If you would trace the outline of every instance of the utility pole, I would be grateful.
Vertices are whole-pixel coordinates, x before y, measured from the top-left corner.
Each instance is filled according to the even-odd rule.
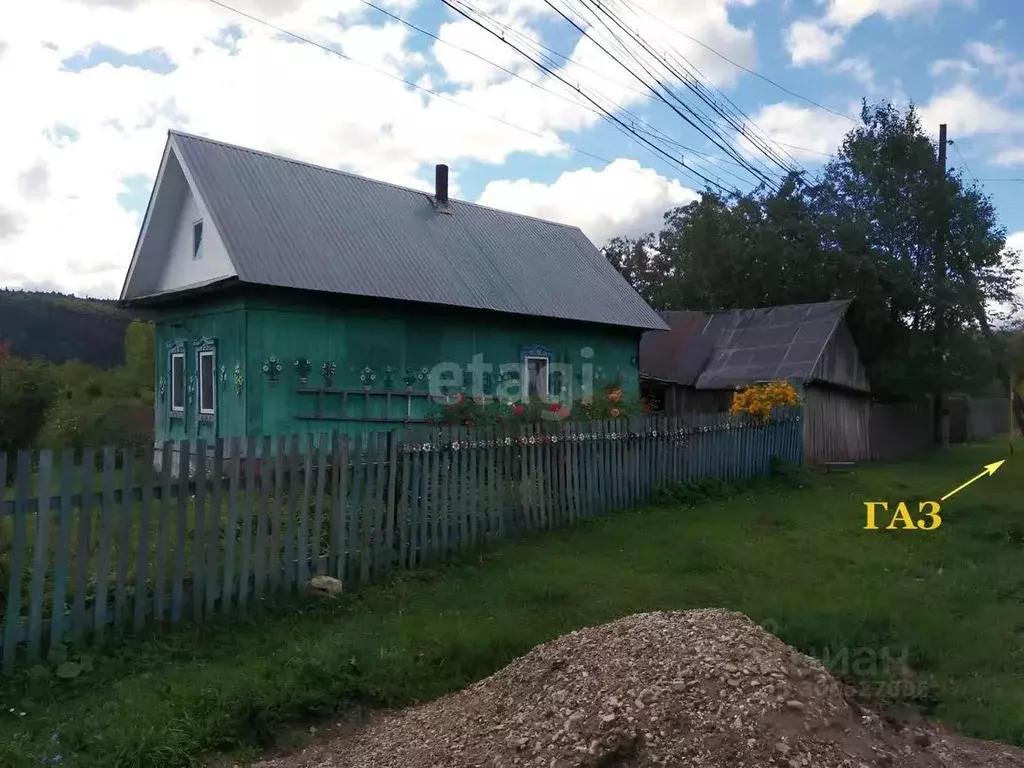
[[[946,263],[945,252],[948,223],[946,205],[947,124],[940,124],[939,129],[938,160],[938,180],[936,200],[937,210],[937,229],[935,246],[933,298],[934,306],[934,327],[933,338],[935,367],[933,381],[933,434],[935,443],[939,444],[943,441],[945,361],[942,350],[945,342],[945,307]]]

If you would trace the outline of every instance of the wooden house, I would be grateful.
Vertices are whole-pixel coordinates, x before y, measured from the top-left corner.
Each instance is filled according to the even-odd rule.
[[[661,402],[664,412],[682,414],[727,411],[737,387],[775,380],[789,380],[797,390],[803,404],[805,461],[810,464],[866,460],[870,457],[869,432],[871,399],[869,381],[845,318],[849,300],[756,309],[709,312],[673,311],[661,313],[671,330],[649,332],[642,338],[640,356],[642,390],[646,396]]]
[[[571,402],[606,382],[620,382],[625,392],[638,393],[638,347],[643,330],[667,327],[578,228],[449,199],[447,166],[438,165],[433,195],[192,135],[170,131],[121,298],[124,305],[151,308],[156,316],[157,353],[156,442],[308,433],[341,429],[350,433],[423,420],[432,408],[431,384],[488,398],[519,392]]]

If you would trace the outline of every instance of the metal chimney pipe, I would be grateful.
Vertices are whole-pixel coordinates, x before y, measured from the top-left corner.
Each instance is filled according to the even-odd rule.
[[[435,170],[435,199],[441,205],[449,203],[448,165],[444,164],[437,164]]]

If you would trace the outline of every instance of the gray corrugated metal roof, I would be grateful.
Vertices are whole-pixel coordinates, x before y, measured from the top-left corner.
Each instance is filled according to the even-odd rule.
[[[666,328],[663,322],[578,228],[452,200],[449,215],[437,211],[428,194],[342,172],[173,131],[171,140],[181,162],[188,169],[235,264],[239,280],[251,283],[429,303],[642,328]]]
[[[818,360],[850,304],[849,299],[829,302],[782,306],[760,309],[707,312],[695,311],[673,311],[661,313],[671,328],[668,333],[654,332],[645,333],[640,344],[640,366],[643,373],[702,389],[724,389],[777,379],[811,380]]]
[[[716,338],[714,355],[695,383],[698,389],[723,389],[776,379],[811,380],[815,365],[850,304],[849,300],[836,301],[748,310],[736,310],[719,314],[711,323],[719,328],[709,330]]]

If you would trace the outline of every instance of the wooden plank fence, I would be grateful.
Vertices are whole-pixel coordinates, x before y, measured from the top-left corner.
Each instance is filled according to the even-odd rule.
[[[23,452],[11,457],[0,454],[0,477],[7,461],[14,461],[14,481],[0,501],[0,667],[7,672],[18,663],[38,663],[56,643],[101,645],[110,637],[251,612],[265,599],[295,593],[316,573],[342,579],[346,589],[384,579],[393,572],[417,568],[522,532],[545,531],[646,502],[657,489],[710,476],[733,480],[766,473],[774,456],[798,463],[802,455],[800,411],[786,409],[765,423],[713,415],[531,425],[482,429],[416,427],[405,431],[349,437],[327,434],[174,445],[182,466],[195,470],[174,475],[169,442],[154,469],[152,450],[142,457],[110,447],[81,453]]]

